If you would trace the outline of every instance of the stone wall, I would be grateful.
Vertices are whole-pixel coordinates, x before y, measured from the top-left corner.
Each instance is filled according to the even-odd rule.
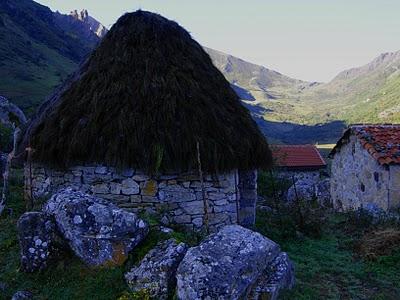
[[[302,180],[318,183],[321,179],[321,177],[320,170],[289,170],[277,169],[275,172],[275,176],[279,179],[286,179],[290,181],[292,183],[294,176],[295,181]]]
[[[204,204],[199,176],[192,174],[177,175],[173,174],[163,175],[150,178],[142,172],[132,170],[118,171],[113,168],[108,168],[104,166],[78,166],[65,171],[59,171],[46,169],[38,165],[33,165],[31,173],[28,167],[25,168],[26,187],[30,186],[29,182],[32,177],[32,193],[35,198],[44,197],[63,187],[69,187],[107,199],[126,209],[133,211],[145,210],[149,212],[159,213],[163,215],[172,223],[179,224],[196,230],[203,226]],[[209,223],[211,230],[223,225],[237,223],[238,218],[237,209],[241,205],[238,201],[241,193],[235,184],[239,182],[238,171],[226,174],[215,176],[206,175],[204,184],[209,211]],[[254,175],[244,184],[246,201],[243,205],[248,210],[248,203],[254,201],[254,208],[257,196],[256,189],[256,172],[249,172]],[[256,210],[249,211],[245,214],[254,219]]]
[[[396,166],[390,168],[382,166],[365,150],[356,137],[351,135],[348,143],[342,146],[336,153],[332,162],[331,171],[331,194],[334,206],[337,210],[344,210],[357,209],[372,204],[386,210],[399,206],[400,200],[398,192],[400,191],[400,168]],[[390,201],[389,194],[392,194],[393,201]]]

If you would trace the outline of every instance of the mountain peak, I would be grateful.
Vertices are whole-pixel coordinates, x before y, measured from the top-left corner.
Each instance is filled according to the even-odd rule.
[[[82,22],[85,26],[87,26],[89,30],[95,34],[100,38],[103,38],[106,33],[108,32],[107,28],[94,18],[90,16],[87,9],[82,9],[79,13],[77,9],[70,11],[69,16],[71,17],[75,20]]]

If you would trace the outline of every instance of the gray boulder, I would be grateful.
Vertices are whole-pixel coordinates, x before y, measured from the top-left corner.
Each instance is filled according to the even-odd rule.
[[[12,300],[26,300],[33,299],[33,296],[31,292],[27,291],[17,291],[13,296],[11,299]]]
[[[280,248],[277,244],[258,233],[237,225],[230,225],[222,228],[218,233],[211,235],[198,246],[189,249],[184,258],[179,266],[177,273],[177,294],[179,299],[247,299],[252,287],[263,273],[267,266],[271,264],[280,252]]]
[[[125,276],[127,282],[130,288],[134,292],[138,292],[145,289],[153,299],[167,299],[169,295],[176,285],[176,271],[187,250],[186,244],[182,243],[178,244],[173,238],[160,243],[147,254],[137,267],[132,268]]]
[[[261,299],[265,299],[274,300],[278,299],[280,291],[286,289],[290,289],[294,286],[295,282],[294,271],[294,267],[288,256],[284,251],[277,256],[274,260],[264,271],[262,276],[260,276],[255,286],[251,292],[249,299],[257,300]]]
[[[300,179],[296,181],[294,185],[293,185],[288,189],[286,198],[288,202],[293,202],[297,200],[297,198],[300,200],[308,200],[306,201],[312,200],[316,198],[316,184],[313,180],[306,178],[302,179]]]
[[[290,202],[297,200],[297,196],[301,200],[305,200],[309,201],[312,200],[316,200],[322,204],[330,204],[330,180],[329,178],[317,181],[316,181],[311,178],[301,178],[295,182],[295,185],[292,185],[288,190],[286,196],[287,201]]]
[[[137,244],[141,242],[148,233],[149,229],[148,224],[144,221],[138,218],[136,214],[125,211],[119,208],[115,205],[105,200],[77,191],[68,188],[60,191],[52,196],[43,209],[46,214],[55,218],[57,229],[77,256],[90,266],[113,266],[123,264],[127,258],[129,253]]]
[[[50,219],[50,218],[43,213],[39,212],[26,212],[19,218],[17,225],[20,247],[21,262],[22,270],[29,272],[45,269],[48,265],[48,261],[52,251],[52,246],[55,235],[55,228],[54,224]]]

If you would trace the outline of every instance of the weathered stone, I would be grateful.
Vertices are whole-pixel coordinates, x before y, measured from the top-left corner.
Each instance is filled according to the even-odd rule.
[[[113,194],[117,195],[121,194],[122,186],[120,183],[115,182],[111,182],[110,185],[110,192]]]
[[[293,202],[299,200],[311,201],[312,200],[317,199],[316,190],[316,182],[312,180],[306,179],[299,179],[288,189],[286,198],[288,202]]]
[[[134,203],[141,203],[142,201],[142,196],[140,195],[131,195],[130,197],[130,201]]]
[[[198,218],[194,218],[192,221],[192,224],[197,228],[199,228],[203,226],[203,218],[201,217],[196,217]]]
[[[124,169],[121,173],[122,176],[127,177],[132,177],[134,175],[135,171],[132,169]]]
[[[129,179],[125,179],[122,181],[121,190],[122,194],[129,195],[134,195],[139,193],[139,186],[133,179],[127,178]]]
[[[266,299],[277,300],[279,296],[281,290],[290,289],[294,286],[295,282],[294,270],[294,266],[286,253],[283,252],[278,255],[270,265],[265,269],[263,273],[259,278],[252,291],[251,291],[249,299],[256,300],[262,299]]]
[[[157,182],[154,180],[149,180],[145,182],[143,188],[141,192],[142,195],[147,196],[155,196],[157,193],[158,188],[157,187]]]
[[[92,187],[92,192],[95,194],[105,194],[109,193],[110,189],[109,185],[106,183],[99,183],[101,184],[97,184]]]
[[[76,255],[89,265],[96,266],[106,266],[121,265],[126,259],[130,250],[132,250],[148,233],[148,225],[134,214],[124,211],[108,201],[79,192],[75,192],[70,189],[65,189],[52,196],[43,209],[45,213],[55,218],[58,230],[67,241],[69,245]]]
[[[138,175],[134,175],[132,178],[133,180],[141,182],[141,181],[145,181],[150,179],[149,176],[141,174],[136,174]]]
[[[28,300],[33,299],[33,294],[31,292],[27,291],[18,291],[12,296],[11,300]]]
[[[100,166],[96,167],[94,172],[97,174],[103,174],[103,175],[108,173],[108,171],[107,167],[103,166]]]
[[[133,292],[139,292],[145,290],[153,299],[167,299],[175,287],[176,281],[175,277],[177,268],[184,256],[187,250],[187,246],[183,243],[177,244],[173,238],[160,243],[145,256],[138,266],[133,268],[125,276],[128,285]]]
[[[189,214],[200,214],[204,213],[204,205],[202,201],[191,201],[189,202],[184,202],[180,203],[180,207]]]
[[[173,217],[173,221],[178,224],[183,224],[192,222],[191,221],[191,217],[190,215],[182,214],[183,215],[178,215]]]
[[[48,216],[40,212],[25,212],[20,218],[17,224],[20,247],[21,261],[21,266],[24,271],[28,272],[32,272],[45,269],[48,265],[48,263],[52,250],[53,243],[55,235],[55,225]]]
[[[197,247],[190,248],[179,266],[177,273],[177,293],[178,299],[246,299],[252,287],[268,265],[273,261],[280,251],[278,245],[260,234],[236,225],[230,225],[222,228],[218,233],[211,235]]]

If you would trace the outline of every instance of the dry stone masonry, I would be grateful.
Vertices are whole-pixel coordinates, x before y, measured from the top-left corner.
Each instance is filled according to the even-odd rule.
[[[145,210],[149,212],[165,212],[169,222],[185,226],[189,229],[199,229],[203,227],[204,205],[201,182],[199,176],[192,174],[169,174],[150,177],[139,171],[130,169],[119,171],[114,168],[102,166],[77,166],[64,171],[51,170],[35,164],[25,168],[25,185],[28,195],[31,191],[34,198],[44,197],[62,188],[68,187],[109,200],[122,208],[136,212],[140,210]],[[240,179],[242,190],[237,187],[239,180],[238,171],[229,173],[213,176],[209,175],[205,176],[204,185],[208,207],[210,228],[214,230],[224,225],[237,223],[238,216],[237,207],[241,212],[241,218],[248,224],[254,222],[255,212],[255,202],[257,198],[256,187],[257,171],[241,172]],[[243,194],[242,201],[239,194]]]
[[[331,173],[331,194],[334,206],[337,210],[345,210],[362,208],[373,204],[384,210],[400,207],[400,165],[382,166],[365,150],[355,135],[351,135],[348,143],[344,145],[336,152],[332,162]]]

